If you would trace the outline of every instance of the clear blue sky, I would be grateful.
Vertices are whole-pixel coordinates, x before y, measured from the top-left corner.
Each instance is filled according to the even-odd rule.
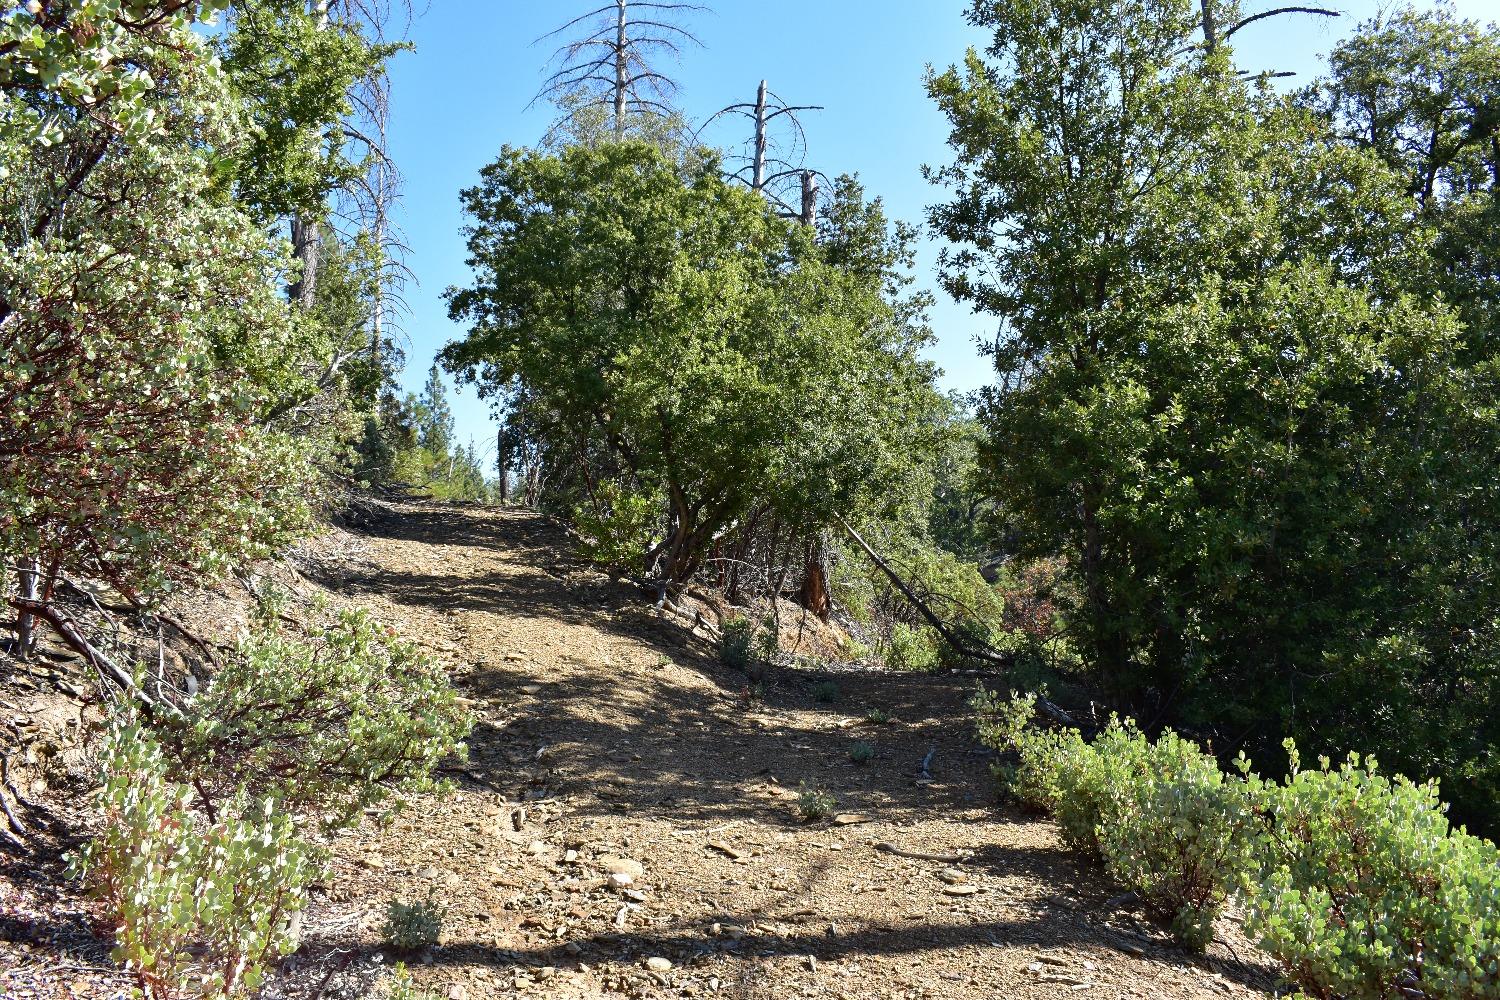
[[[921,179],[920,165],[945,161],[945,124],[921,87],[925,67],[959,61],[966,47],[986,41],[963,22],[964,0],[698,0],[715,8],[689,22],[706,47],[687,51],[673,69],[682,86],[679,102],[695,121],[730,103],[752,100],[760,78],[790,103],[826,106],[805,118],[810,138],[809,164],[830,176],[857,171],[871,194],[884,196],[891,215],[919,224],[938,193]],[[555,44],[533,40],[600,4],[600,0],[431,0],[430,9],[411,26],[415,52],[399,55],[394,63],[392,151],[407,178],[400,218],[420,284],[408,290],[406,387],[418,391],[436,350],[463,332],[449,321],[441,296],[446,287],[468,281],[457,194],[503,146],[536,143],[554,116],[544,103],[528,109]],[[1297,71],[1296,84],[1318,74],[1322,55],[1341,37],[1383,6],[1376,0],[1334,0],[1343,18],[1284,17],[1248,27],[1235,38],[1240,65]],[[943,370],[943,387],[967,392],[988,382],[992,373],[975,348],[975,338],[992,332],[993,322],[949,301],[933,282],[936,245],[927,241],[918,260],[918,278],[939,297],[932,319],[939,340],[929,354]],[[488,443],[494,431],[486,405],[464,392],[453,399],[459,440]],[[1463,15],[1488,21],[1500,15],[1500,0],[1457,0]],[[1246,0],[1247,12],[1276,6]]]

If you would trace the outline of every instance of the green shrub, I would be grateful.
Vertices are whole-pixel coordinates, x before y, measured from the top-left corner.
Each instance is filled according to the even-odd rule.
[[[819,703],[832,703],[837,701],[841,693],[839,685],[832,681],[822,681],[812,687],[811,693],[814,700]]]
[[[876,707],[868,710],[865,714],[864,718],[867,723],[882,725],[889,724],[892,718],[889,712],[882,708]]]
[[[737,616],[724,623],[719,644],[719,657],[722,664],[732,669],[749,672],[755,660],[755,627],[752,620],[744,616]]]
[[[329,631],[313,638],[295,638],[267,624],[252,635],[180,716],[160,721],[160,733],[172,759],[171,777],[192,785],[205,809],[245,788],[258,797],[274,797],[296,812],[316,815],[328,829],[355,823],[366,809],[386,804],[392,797],[446,788],[431,776],[436,765],[448,756],[463,756],[471,721],[440,666],[362,612],[344,612]]]
[[[1272,825],[1262,844],[1261,873],[1250,883],[1248,927],[1306,996],[1372,1000],[1401,995],[1475,1000],[1500,998],[1500,854],[1487,842],[1450,829],[1436,786],[1379,774],[1375,761],[1352,755],[1335,771],[1324,758],[1317,770],[1299,770],[1295,746],[1288,742],[1294,772],[1284,785],[1267,787],[1264,800]]]
[[[852,746],[849,753],[850,759],[857,764],[866,764],[875,757],[875,748],[873,744],[867,741],[859,741]]]
[[[195,792],[168,779],[166,762],[153,736],[131,720],[114,727],[105,745],[105,780],[99,799],[106,817],[100,835],[71,860],[73,875],[86,879],[110,916],[117,943],[113,955],[134,977],[142,995],[155,1000],[195,997],[225,998],[256,990],[269,962],[295,949],[291,919],[304,905],[306,885],[316,874],[310,851],[296,838],[291,815],[274,800],[252,798],[241,791],[225,802],[212,822],[191,810]]]
[[[402,952],[413,952],[434,946],[439,942],[446,912],[430,896],[428,900],[405,903],[393,899],[388,905],[383,932],[384,938],[393,949]]]
[[[603,481],[594,492],[591,503],[578,506],[573,513],[573,521],[582,541],[582,550],[586,558],[605,566],[638,568],[644,554],[649,551],[665,506],[663,499],[658,496],[631,492],[626,486],[614,481]]]
[[[1170,927],[1175,937],[1188,946],[1202,950],[1212,939],[1212,926],[1226,900],[1251,868],[1257,823],[1249,783],[1223,774],[1214,758],[1169,730],[1154,745],[1130,722],[1113,721],[1091,744],[1074,730],[1033,730],[1035,695],[1001,698],[981,688],[971,702],[978,715],[981,740],[994,748],[1014,752],[1018,761],[996,769],[1008,780],[1009,791],[1026,806],[1055,815],[1065,844],[1097,853],[1113,878],[1139,896],[1151,918]]]
[[[1201,951],[1213,940],[1213,922],[1254,864],[1255,835],[1259,825],[1253,806],[1253,784],[1221,771],[1216,759],[1169,730],[1145,750],[1146,767],[1129,780],[1111,785],[1098,830],[1099,847],[1107,870],[1118,883],[1138,894],[1150,918],[1169,927],[1179,942]]]
[[[815,786],[809,786],[805,784],[799,785],[798,811],[804,822],[813,822],[828,818],[837,807],[837,800],[831,793]]]
[[[919,672],[932,671],[939,663],[936,645],[923,629],[896,622],[892,627],[890,637],[885,647],[884,656],[886,666],[892,669]]]
[[[418,988],[413,981],[409,971],[403,962],[397,962],[393,969],[393,974],[388,988],[387,1000],[440,1000],[438,994]]]

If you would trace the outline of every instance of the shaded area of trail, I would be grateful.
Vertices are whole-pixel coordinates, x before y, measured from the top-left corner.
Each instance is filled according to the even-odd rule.
[[[375,953],[380,916],[390,896],[433,899],[449,908],[444,941],[418,965],[418,979],[444,996],[504,995],[518,989],[554,998],[609,995],[830,997],[963,996],[978,988],[1016,996],[1092,995],[1182,997],[1257,992],[1272,985],[1264,971],[1217,943],[1205,959],[1190,958],[1130,914],[1105,908],[1113,891],[1099,873],[1060,848],[1052,827],[994,805],[986,755],[974,742],[964,705],[975,677],[783,670],[768,683],[763,701],[745,703],[745,677],[720,665],[708,640],[652,615],[639,596],[570,557],[565,535],[545,518],[528,512],[412,502],[384,506],[369,520],[359,559],[317,565],[312,576],[345,599],[366,605],[447,660],[480,719],[454,797],[423,803],[390,826],[341,845],[335,879],[313,912],[326,946],[359,942]],[[803,823],[796,807],[804,788],[832,794],[842,822]],[[832,679],[839,693],[830,704],[813,700],[813,684]],[[876,850],[879,844],[960,861],[919,860]],[[1255,957],[1228,920],[1222,931],[1241,957]],[[874,758],[861,766],[849,758],[856,741],[874,744]],[[890,714],[889,725],[864,721],[874,707]],[[930,781],[918,776],[930,752]]]

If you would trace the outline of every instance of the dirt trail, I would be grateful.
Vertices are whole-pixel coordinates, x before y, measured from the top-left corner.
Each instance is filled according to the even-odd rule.
[[[973,741],[963,705],[975,678],[876,673],[783,671],[770,681],[762,702],[746,706],[743,675],[719,666],[710,643],[643,610],[638,596],[570,558],[563,533],[533,513],[407,502],[381,508],[364,533],[358,556],[319,564],[320,583],[379,614],[447,659],[479,718],[456,796],[421,802],[383,831],[366,831],[339,844],[334,874],[309,913],[304,975],[328,967],[329,996],[374,976],[383,908],[390,898],[432,898],[448,908],[442,945],[412,962],[418,983],[451,1000],[524,992],[538,996],[959,997],[980,991],[999,996],[1209,996],[1261,991],[1271,983],[1237,934],[1231,920],[1206,958],[1188,957],[1125,911],[1110,911],[1108,883],[1059,846],[1052,827],[993,805],[985,756]],[[847,824],[801,822],[796,803],[802,783],[831,792]],[[813,684],[831,679],[840,690],[831,704],[814,700]],[[855,765],[849,751],[858,740],[875,744],[874,760]],[[962,858],[956,862],[893,855],[877,844],[916,854]],[[867,709],[889,712],[889,725],[865,722]],[[930,777],[918,773],[930,752]]]

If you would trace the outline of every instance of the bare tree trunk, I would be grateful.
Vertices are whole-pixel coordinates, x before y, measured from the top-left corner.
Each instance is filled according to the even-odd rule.
[[[811,170],[804,170],[801,175],[802,192],[801,197],[801,212],[800,221],[805,225],[811,227],[816,223],[818,188],[817,178],[815,172]]]
[[[1206,48],[1209,53],[1214,53],[1218,43],[1217,28],[1213,7],[1213,0],[1199,0],[1202,13],[1202,26]]]
[[[375,125],[380,145],[375,162],[373,231],[377,269],[374,277],[371,340],[371,361],[378,372],[383,351],[385,296],[385,274],[384,261],[391,190],[388,159],[388,126],[389,106],[388,93],[383,84],[377,83],[374,89]],[[378,411],[380,393],[376,392],[376,406]]]
[[[507,503],[509,499],[509,479],[508,456],[506,446],[506,431],[502,426],[497,433],[497,465],[499,480],[499,499],[501,504]]]
[[[628,63],[627,12],[628,0],[617,0],[617,18],[615,52],[614,129],[617,141],[623,141],[625,134],[625,122],[628,82]]]
[[[807,544],[804,562],[803,580],[799,593],[799,603],[821,621],[826,623],[831,615],[832,603],[827,566],[827,551],[823,535],[820,531],[819,536]]]
[[[321,232],[316,219],[299,214],[291,220],[291,234],[294,253],[301,265],[300,273],[296,281],[289,287],[289,297],[302,310],[311,309],[314,303],[318,266],[321,256]]]
[[[768,90],[767,81],[761,80],[758,87],[755,114],[754,160],[752,190],[758,193],[762,191],[765,185],[767,142],[767,102]]]
[[[40,569],[39,562],[34,558],[23,561],[17,572],[19,599],[25,602],[36,602],[39,596],[38,589]],[[29,657],[34,643],[34,617],[29,611],[23,610],[18,614],[17,635],[17,657],[24,659]]]
[[[315,301],[315,294],[321,254],[322,227],[318,219],[299,214],[293,218],[291,227],[294,252],[301,264],[301,274],[290,290],[290,297],[303,310],[311,309]],[[328,27],[330,0],[312,0],[310,11],[317,17],[317,27],[320,32]],[[319,135],[314,142],[321,144],[325,139]]]

